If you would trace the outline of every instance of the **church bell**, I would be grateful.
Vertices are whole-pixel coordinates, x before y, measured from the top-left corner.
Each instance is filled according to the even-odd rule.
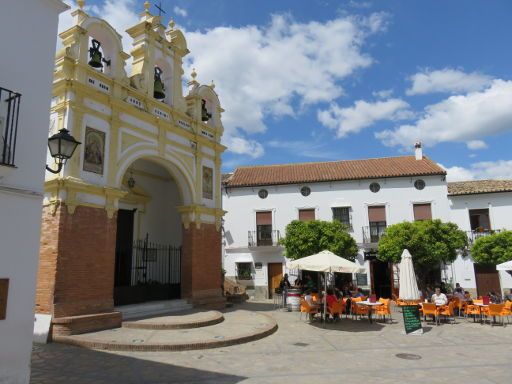
[[[157,65],[154,70],[154,98],[158,100],[164,99],[165,98],[165,94],[164,92],[165,88],[163,83],[161,79],[161,75],[163,72]]]
[[[102,54],[99,49],[101,46],[100,42],[94,39],[92,39],[92,45],[89,49],[90,60],[88,63],[91,67],[96,68],[101,68],[103,67],[102,60]]]
[[[213,114],[209,113],[206,107],[206,100],[202,99],[201,112],[202,117],[202,121],[205,122],[209,121],[210,118],[211,120],[212,115]]]

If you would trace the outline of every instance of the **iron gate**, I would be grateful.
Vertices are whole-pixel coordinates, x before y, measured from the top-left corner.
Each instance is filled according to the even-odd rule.
[[[114,299],[115,306],[155,300],[165,300],[181,298],[181,247],[150,242],[147,235],[144,240],[137,240],[127,249],[116,249],[116,261]]]

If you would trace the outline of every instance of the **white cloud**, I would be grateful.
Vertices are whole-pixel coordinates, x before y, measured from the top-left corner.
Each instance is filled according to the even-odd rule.
[[[417,73],[408,78],[411,82],[411,88],[406,91],[406,95],[413,95],[433,93],[462,93],[482,90],[492,82],[492,77],[475,72],[471,73],[466,73],[460,70],[448,68],[443,68],[445,69],[432,71],[428,69],[422,72]]]
[[[447,171],[447,181],[460,181],[480,179],[512,179],[512,160],[499,160],[497,161],[489,161],[474,163],[467,168],[457,166],[451,167],[444,167]]]
[[[273,140],[267,143],[266,142],[267,147],[286,151],[295,155],[299,154],[304,157],[319,159],[327,159],[338,158],[342,155],[340,150],[333,150],[326,148],[326,142],[318,139],[312,139],[314,140],[304,141],[299,140],[295,141],[285,140],[286,141],[277,140]]]
[[[137,0],[105,0],[97,5],[86,5],[84,10],[91,16],[99,17],[107,21],[122,37],[123,49],[127,52],[131,51],[132,39],[125,31],[130,27],[136,24],[140,18],[138,14],[144,10]],[[73,24],[73,19],[70,12],[77,8],[75,0],[65,0],[64,2],[71,6],[71,9],[59,15],[59,25],[58,29],[59,33],[70,28]],[[61,44],[60,38],[57,45]]]
[[[237,130],[249,135],[266,131],[265,117],[295,116],[308,106],[332,101],[344,93],[340,82],[358,70],[372,65],[372,59],[361,50],[367,36],[385,28],[386,15],[378,13],[367,18],[341,17],[323,23],[315,22],[301,23],[286,15],[273,15],[269,26],[219,27],[205,31],[188,32],[186,36],[191,53],[187,73],[193,65],[197,70],[199,79],[206,84],[215,79],[222,104],[226,111],[223,115],[226,139],[238,136]]]
[[[390,99],[383,101],[369,102],[362,100],[356,101],[352,107],[342,108],[333,102],[328,109],[319,111],[317,116],[319,121],[324,125],[332,129],[336,130],[338,139],[344,137],[351,133],[356,133],[368,127],[381,120],[388,120],[395,121],[411,117],[411,113],[409,110],[409,105],[404,101],[400,99]]]
[[[386,99],[390,98],[393,94],[393,89],[384,89],[386,90],[374,91],[373,90],[372,95],[377,98],[382,99]]]
[[[176,6],[173,9],[174,13],[180,16],[186,18],[188,14],[186,9]]]
[[[475,150],[484,149],[488,148],[488,146],[484,141],[480,140],[471,140],[466,143],[468,148],[468,149]]]
[[[466,95],[452,96],[438,103],[426,107],[423,116],[413,124],[401,126],[393,130],[386,130],[375,134],[386,146],[402,146],[406,148],[415,140],[420,139],[427,145],[431,146],[441,142],[463,142],[467,143],[474,142],[488,136],[512,131],[512,81],[494,80],[489,88],[478,92],[473,92]]]
[[[231,152],[239,154],[243,154],[248,155],[253,158],[257,158],[262,156],[265,152],[263,146],[255,140],[250,140],[240,137],[230,136],[224,137],[224,142],[228,147]]]

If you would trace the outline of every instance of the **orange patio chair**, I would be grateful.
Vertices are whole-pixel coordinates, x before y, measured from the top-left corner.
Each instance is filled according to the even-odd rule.
[[[318,309],[314,307],[311,306],[306,300],[302,298],[300,302],[300,309],[301,315],[300,313],[300,318],[302,318],[302,314],[305,313],[309,319],[310,320],[312,320],[317,313],[318,315]]]
[[[389,316],[389,318],[392,322],[391,315],[391,311],[390,306],[391,300],[389,299],[380,298],[379,301],[383,303],[382,305],[375,307],[375,311],[376,315],[384,317],[383,318],[385,323],[386,319],[386,316]]]
[[[334,318],[336,314],[341,319],[342,314],[344,311],[344,304],[342,300],[341,300],[333,303],[331,303],[333,304],[326,309],[328,309],[328,313]]]
[[[490,319],[491,325],[494,325],[494,321],[490,318],[500,317],[502,321],[502,325],[504,325],[503,318],[504,317],[502,313],[503,313],[505,306],[505,304],[489,304],[488,310],[486,314],[485,315]]]
[[[481,316],[480,306],[472,305],[467,304],[466,306],[465,313],[465,317],[472,316],[473,316],[474,321],[476,321],[476,316]]]
[[[507,323],[510,323],[510,317],[512,314],[512,301],[506,301],[502,312],[502,316],[505,317],[506,315],[507,319]]]
[[[363,316],[368,315],[368,307],[362,305],[358,305],[357,303],[363,301],[361,296],[357,298],[352,298],[351,301],[351,305],[352,317]]]
[[[426,322],[426,317],[428,316],[432,316],[434,322],[436,322],[436,321],[438,314],[436,306],[434,303],[423,303],[422,307],[421,307],[423,315]]]
[[[455,324],[454,309],[454,302],[450,301],[448,304],[438,308],[437,310],[438,314],[438,324],[440,320],[440,316],[443,316],[449,320],[451,324]],[[453,323],[451,323],[450,318],[454,319],[453,320]]]

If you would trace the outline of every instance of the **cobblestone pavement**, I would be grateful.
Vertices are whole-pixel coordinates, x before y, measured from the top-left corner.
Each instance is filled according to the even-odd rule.
[[[31,384],[58,384],[62,383],[93,384],[232,383],[281,383],[286,380],[295,384],[316,382],[329,383],[353,382],[406,383],[445,383],[449,382],[478,383],[510,383],[510,355],[512,343],[512,325],[506,327],[485,325],[457,318],[456,324],[426,325],[423,336],[407,336],[402,334],[401,313],[393,312],[393,324],[369,323],[365,320],[344,319],[336,324],[309,323],[299,319],[299,314],[273,310],[269,302],[251,302],[235,307],[268,313],[276,319],[280,330],[265,339],[237,346],[206,350],[179,352],[114,352],[93,351],[55,343],[34,347]]]

